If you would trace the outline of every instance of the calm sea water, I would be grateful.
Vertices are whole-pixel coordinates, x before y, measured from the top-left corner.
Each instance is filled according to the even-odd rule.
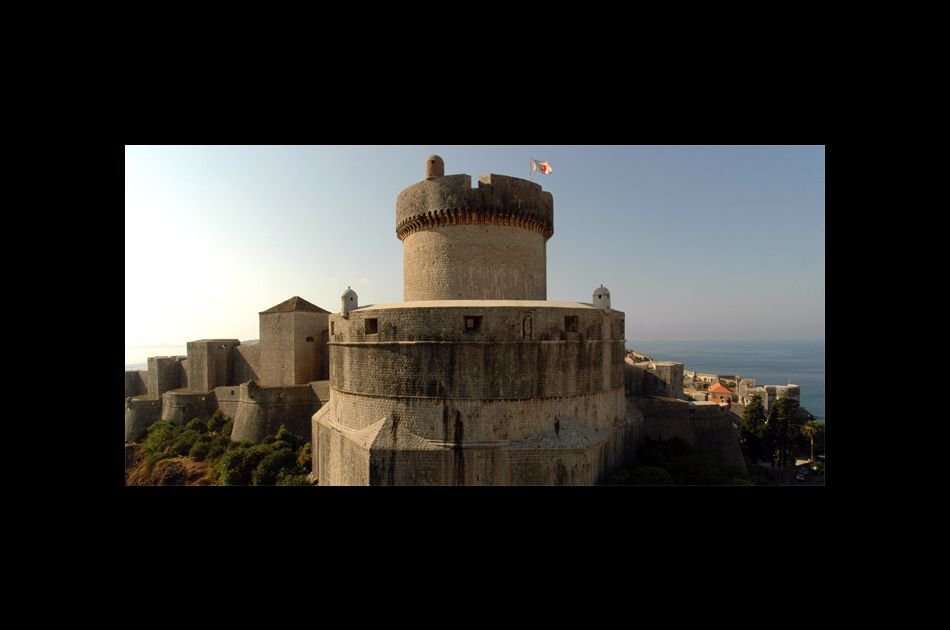
[[[818,418],[825,419],[825,341],[643,341],[627,340],[627,347],[648,355],[657,360],[675,361],[685,363],[685,369],[712,373],[737,375],[743,378],[755,378],[758,385],[797,383],[801,388],[801,405]]]

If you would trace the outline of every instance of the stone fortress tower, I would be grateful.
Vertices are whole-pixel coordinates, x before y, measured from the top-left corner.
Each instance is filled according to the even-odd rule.
[[[329,398],[327,345],[329,312],[299,297],[295,296],[259,313],[260,343],[242,344],[238,339],[206,339],[187,342],[187,356],[148,358],[148,371],[127,371],[125,375],[126,406],[125,413],[125,438],[130,441],[159,420],[183,424],[196,417],[206,419],[219,409],[234,419],[231,439],[258,442],[277,431],[281,423],[297,434],[306,435],[310,432],[310,417]]]
[[[481,176],[473,189],[470,175],[445,175],[442,158],[433,155],[426,159],[426,178],[401,192],[396,203],[396,234],[404,246],[404,302],[361,306],[354,291],[343,293],[341,312],[329,316],[329,401],[312,417],[314,472],[321,485],[407,485],[595,484],[623,460],[636,446],[641,417],[635,409],[628,413],[624,395],[624,314],[610,308],[609,290],[596,288],[591,303],[546,301],[546,242],[553,234],[553,196],[531,181],[493,174]]]

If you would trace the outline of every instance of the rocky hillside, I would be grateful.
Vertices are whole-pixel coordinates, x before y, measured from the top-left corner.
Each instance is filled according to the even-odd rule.
[[[126,444],[126,485],[134,486],[157,485],[183,485],[188,486],[217,485],[217,474],[207,463],[196,461],[188,457],[178,457],[163,459],[151,464],[146,460],[141,444]]]

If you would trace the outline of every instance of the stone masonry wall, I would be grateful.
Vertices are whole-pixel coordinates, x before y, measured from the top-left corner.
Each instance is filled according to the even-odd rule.
[[[186,357],[148,357],[148,394],[150,398],[160,399],[165,392],[174,389],[181,387],[181,370],[180,363]]]
[[[456,225],[444,227],[435,227],[409,235],[404,241],[404,301],[448,299],[505,299],[546,300],[546,240],[542,234],[514,227],[487,225]]]
[[[239,407],[240,395],[240,385],[229,385],[215,388],[214,393],[214,397],[216,408],[221,410],[225,414],[231,418],[235,418]]]
[[[234,362],[232,370],[232,379],[231,384],[237,385],[252,380],[258,379],[260,374],[260,367],[261,345],[257,343],[258,344],[240,345],[235,348]]]
[[[234,425],[231,436],[233,441],[244,441],[259,442],[268,435],[276,433],[282,423],[292,432],[306,438],[311,438],[311,418],[321,405],[313,388],[308,384],[276,387],[261,387],[251,384],[240,384],[239,389],[239,399],[234,417]]]
[[[304,384],[314,381],[327,379],[327,335],[329,314],[306,311],[299,311],[292,314],[294,319],[293,369],[292,376],[293,380],[289,384]]]
[[[399,193],[396,204],[396,234],[401,240],[415,231],[442,224],[474,224],[500,220],[521,225],[526,229],[537,229],[548,239],[553,233],[553,195],[543,191],[540,185],[529,180],[496,174],[480,175],[476,188],[472,188],[470,175],[459,174],[439,177],[418,182]]]
[[[683,394],[683,364],[671,362],[643,362],[632,364],[624,362],[625,391],[627,396],[660,396],[674,398],[680,398]]]
[[[360,431],[347,431],[333,421],[332,405],[338,401],[335,394],[331,406],[322,408],[314,417],[314,470],[322,485],[587,485],[600,481],[636,450],[642,415],[633,407],[633,413],[614,421],[608,429],[597,431],[565,417],[560,426],[553,425],[525,440],[489,443],[470,441],[468,433],[461,437],[457,426],[451,442],[443,443],[420,440],[395,413]]]
[[[236,339],[207,339],[187,342],[188,362],[188,385],[190,389],[200,392],[208,392],[219,386],[232,384],[231,378],[234,348],[240,345],[240,341]]]
[[[677,436],[696,448],[713,452],[725,465],[746,470],[744,461],[739,444],[737,430],[734,425],[735,417],[727,407],[716,405],[691,405],[685,402],[668,399],[654,398],[645,398],[632,401],[644,415],[643,428],[643,436],[658,440],[667,440]]]
[[[307,311],[264,313],[260,316],[260,374],[261,386],[283,386],[304,384],[313,381],[326,379],[328,369],[326,344],[329,314]]]
[[[260,344],[261,348],[260,365],[260,383],[264,386],[276,386],[293,384],[294,380],[293,368],[294,346],[294,312],[277,312],[275,313],[261,313],[260,318]]]
[[[574,396],[552,397],[540,399],[473,400],[418,397],[397,398],[348,394],[337,390],[333,391],[331,417],[335,423],[352,430],[361,430],[387,417],[394,418],[414,434],[425,439],[438,442],[453,443],[463,438],[467,442],[509,441],[525,439],[541,431],[552,430],[568,421],[578,420],[596,432],[607,432],[616,420],[624,416],[623,389],[618,389]]]
[[[126,399],[125,408],[125,440],[129,441],[138,437],[140,433],[156,422],[160,420],[162,411],[162,399],[152,399],[144,397],[131,397]]]
[[[147,395],[148,391],[148,370],[144,371],[125,371],[125,398],[133,396]]]
[[[349,320],[333,315],[335,334],[331,336],[331,386],[343,392],[379,396],[420,396],[460,399],[520,399],[569,396],[623,388],[623,313],[614,310],[609,314],[579,305],[575,308],[460,307],[377,309],[351,312]],[[465,332],[465,317],[481,317],[477,331]],[[577,318],[577,332],[565,332],[565,318]],[[376,319],[378,334],[366,334],[366,319]],[[531,319],[531,338],[523,336],[525,319]]]
[[[214,392],[201,392],[183,389],[167,391],[163,395],[161,415],[161,420],[181,424],[185,424],[194,418],[199,418],[203,420],[208,420],[217,406]]]

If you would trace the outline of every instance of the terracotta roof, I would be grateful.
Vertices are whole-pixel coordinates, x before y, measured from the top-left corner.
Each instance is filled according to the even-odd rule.
[[[261,314],[270,313],[305,311],[323,313],[329,313],[329,312],[297,296],[291,298],[273,307],[261,312]]]
[[[713,393],[732,393],[732,390],[725,386],[720,383],[717,383],[708,388],[708,392]]]

